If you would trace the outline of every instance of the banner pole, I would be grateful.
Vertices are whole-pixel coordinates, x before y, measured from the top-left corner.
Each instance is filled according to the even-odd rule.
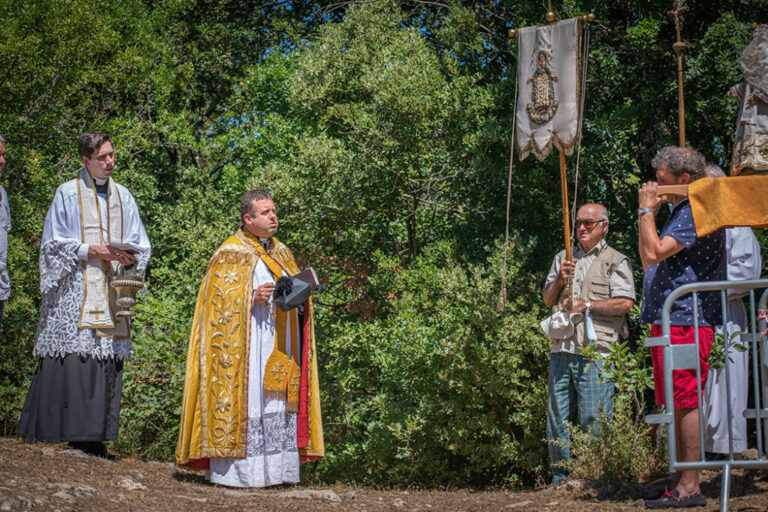
[[[565,248],[567,261],[571,261],[572,257],[571,253],[570,232],[570,219],[568,199],[567,180],[565,160],[565,153],[558,148],[560,165],[561,191],[564,225],[564,234]]]
[[[686,50],[689,45],[681,40],[681,28],[682,14],[686,12],[689,8],[683,5],[681,0],[674,0],[674,8],[667,13],[670,17],[674,17],[677,39],[673,46],[677,58],[678,76],[678,112],[679,134],[679,147],[686,147],[685,138],[686,140],[685,129],[685,113],[683,83],[683,61],[682,52]]]

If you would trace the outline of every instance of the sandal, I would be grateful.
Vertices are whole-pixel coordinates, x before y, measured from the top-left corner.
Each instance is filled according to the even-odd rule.
[[[706,499],[701,492],[690,494],[684,497],[680,497],[680,493],[675,489],[670,490],[666,489],[664,493],[660,498],[653,500],[646,500],[644,505],[648,508],[684,508],[691,507],[706,506]]]

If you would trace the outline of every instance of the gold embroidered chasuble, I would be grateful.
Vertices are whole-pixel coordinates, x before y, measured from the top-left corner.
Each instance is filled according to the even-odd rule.
[[[209,262],[198,295],[189,342],[179,435],[176,451],[176,464],[194,468],[207,468],[209,457],[227,457],[242,458],[246,457],[248,409],[248,364],[250,348],[250,323],[253,291],[253,277],[256,265],[261,258],[276,278],[284,274],[296,274],[299,270],[289,249],[275,238],[270,239],[270,251],[265,251],[256,237],[241,229],[221,245]],[[303,329],[302,354],[298,354],[295,340],[290,353],[302,357],[304,372],[299,371],[299,361],[286,355],[286,331],[290,321],[291,339],[296,340],[299,327],[297,311],[283,312],[276,307],[275,346],[267,362],[263,385],[266,398],[286,400],[288,410],[299,411],[299,425],[308,416],[308,430],[303,437],[300,428],[298,445],[301,462],[324,457],[318,377],[311,300],[305,307],[306,324]]]

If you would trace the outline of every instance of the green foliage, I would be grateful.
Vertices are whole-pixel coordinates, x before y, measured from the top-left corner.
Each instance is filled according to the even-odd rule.
[[[404,13],[386,1],[370,6],[350,9],[343,23],[323,27],[316,41],[299,54],[289,88],[291,108],[306,127],[290,160],[279,163],[289,168],[286,174],[300,167],[303,180],[292,181],[298,185],[313,183],[313,200],[297,204],[295,210],[305,223],[307,237],[330,242],[326,249],[341,257],[367,260],[376,249],[398,254],[404,259],[415,257],[426,244],[451,237],[451,230],[466,221],[465,207],[472,202],[472,185],[479,180],[470,155],[478,150],[479,138],[491,100],[488,89],[479,85],[480,75],[462,70],[453,56],[440,54],[425,40],[417,27],[402,28]]]
[[[614,413],[612,417],[600,413],[597,435],[572,426],[568,429],[571,437],[569,445],[571,458],[567,464],[573,478],[602,481],[620,482],[624,481],[645,482],[663,473],[667,458],[662,446],[656,444],[655,429],[644,422],[646,409],[643,393],[653,386],[652,368],[647,365],[649,352],[646,348],[631,352],[628,342],[609,344],[609,352],[604,361],[602,375],[615,383]],[[582,355],[593,360],[604,357],[595,350],[595,344],[582,351]]]
[[[734,351],[739,352],[745,352],[749,349],[745,344],[741,343],[743,334],[740,330],[730,333],[728,344],[728,350],[726,351],[725,340],[725,336],[721,333],[716,333],[711,349],[710,355],[708,361],[711,370],[721,369],[725,366],[726,352],[728,358],[729,362],[733,363],[732,355]]]
[[[340,319],[323,326],[324,342],[318,349],[322,365],[322,386],[329,454],[315,469],[321,480],[362,480],[379,484],[415,483],[421,485],[459,483],[474,484],[530,482],[534,474],[542,470],[544,417],[549,343],[538,328],[539,308],[529,306],[538,292],[520,263],[531,247],[515,240],[510,250],[508,273],[510,298],[502,314],[497,313],[501,251],[497,249],[488,261],[477,265],[461,265],[446,244],[431,245],[405,269],[396,258],[377,254],[379,270],[368,277],[376,288],[391,298],[385,315],[356,325]]]
[[[138,313],[133,327],[142,334],[134,340],[134,353],[124,372],[121,417],[121,431],[116,446],[122,452],[153,460],[172,460],[176,444],[185,367],[187,342],[189,338],[190,321],[179,325],[177,319],[185,315],[183,303],[166,299],[162,304],[154,295],[147,295],[136,307]],[[177,329],[168,329],[175,324]]]
[[[615,398],[613,418],[609,418],[601,413],[599,420],[599,431],[597,435],[576,428],[571,430],[570,454],[571,458],[567,464],[572,478],[605,482],[647,482],[666,473],[668,461],[664,443],[656,444],[655,430],[643,423],[636,423],[634,407],[628,395],[620,394]]]
[[[626,340],[608,345],[608,353],[605,359],[605,363],[602,373],[604,377],[612,381],[617,391],[639,396],[647,389],[652,389],[653,379],[651,368],[647,364],[649,352],[644,349],[632,350]],[[603,357],[597,350],[594,344],[582,349],[582,355],[592,360]]]

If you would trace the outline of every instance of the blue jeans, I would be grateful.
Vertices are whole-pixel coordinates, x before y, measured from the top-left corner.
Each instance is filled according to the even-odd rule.
[[[598,367],[602,369],[603,361],[593,363],[583,356],[562,352],[551,354],[548,384],[547,434],[548,450],[553,473],[552,483],[557,483],[567,477],[569,471],[560,464],[569,459],[569,436],[566,421],[585,430],[589,430],[596,435],[599,431],[599,415],[601,411],[610,417],[613,413],[614,384],[602,377]]]

